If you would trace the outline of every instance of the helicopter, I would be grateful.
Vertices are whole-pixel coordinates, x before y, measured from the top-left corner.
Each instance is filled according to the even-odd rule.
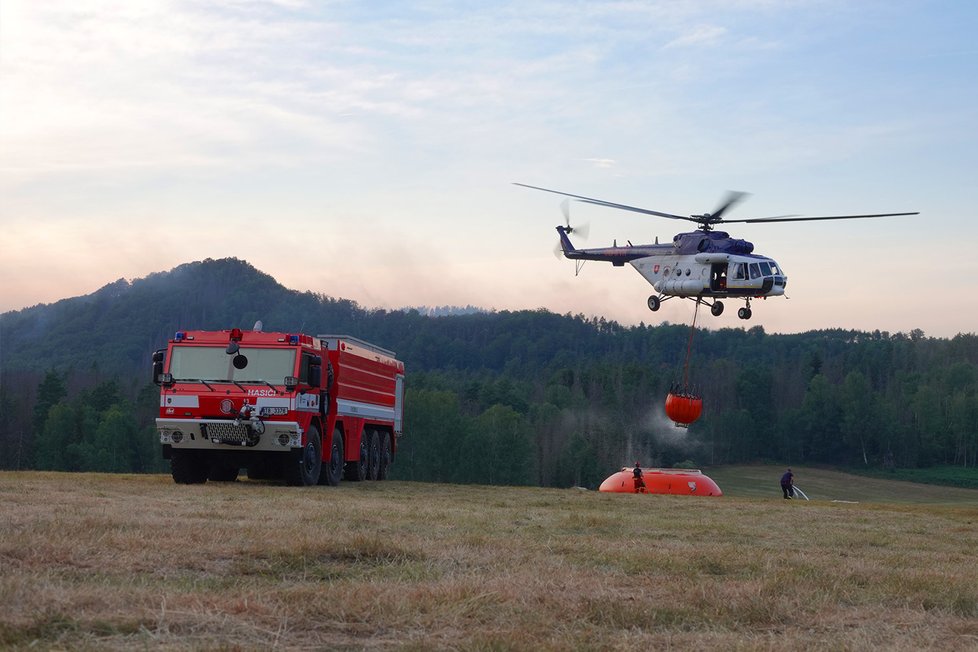
[[[647,304],[650,311],[658,311],[662,302],[676,297],[688,299],[708,305],[713,316],[720,316],[724,310],[722,299],[743,299],[746,305],[738,310],[738,318],[745,320],[752,318],[751,299],[784,296],[788,278],[781,267],[771,258],[754,253],[754,243],[731,237],[727,232],[715,230],[716,225],[735,223],[753,223],[758,224],[784,222],[873,218],[916,215],[920,212],[825,216],[804,216],[790,215],[732,220],[722,218],[725,213],[746,197],[747,193],[730,191],[713,213],[681,215],[662,212],[515,182],[519,186],[556,194],[585,203],[671,219],[689,221],[700,225],[696,231],[676,234],[671,244],[656,244],[619,246],[615,240],[611,247],[577,249],[568,237],[574,233],[583,234],[584,228],[571,226],[567,198],[562,204],[566,225],[558,225],[559,247],[554,252],[576,262],[576,274],[586,261],[609,262],[618,267],[630,264],[652,285],[656,292],[648,297]]]

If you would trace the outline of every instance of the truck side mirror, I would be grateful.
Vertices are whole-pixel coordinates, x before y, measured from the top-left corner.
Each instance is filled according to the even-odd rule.
[[[313,387],[321,387],[322,377],[321,371],[322,359],[320,356],[314,356],[310,358],[309,367],[309,384]]]
[[[153,382],[159,386],[161,383],[160,377],[162,374],[164,369],[165,353],[165,348],[154,352],[152,357],[153,377]]]

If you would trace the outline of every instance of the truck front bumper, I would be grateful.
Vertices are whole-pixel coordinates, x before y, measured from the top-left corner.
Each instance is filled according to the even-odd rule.
[[[175,449],[185,449],[283,451],[301,447],[303,431],[297,422],[261,422],[260,427],[256,428],[248,421],[241,421],[214,419],[169,419],[157,418],[156,424],[161,444],[171,446]]]

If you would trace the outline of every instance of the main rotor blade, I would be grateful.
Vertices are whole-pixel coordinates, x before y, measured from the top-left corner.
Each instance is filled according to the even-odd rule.
[[[711,215],[711,220],[719,221],[723,214],[725,212],[733,206],[743,200],[749,193],[737,191],[729,191],[724,201]]]
[[[875,218],[899,216],[918,215],[920,212],[905,212],[903,213],[892,213],[876,214],[854,215],[832,216],[796,217],[780,217],[758,218],[735,220],[724,220],[724,223],[766,223],[785,222],[808,221],[830,220]]]
[[[586,203],[650,215],[674,219],[698,222],[700,221],[690,216],[684,216],[671,214],[607,201],[563,192],[525,184],[514,182],[513,185],[534,189],[574,198]]]

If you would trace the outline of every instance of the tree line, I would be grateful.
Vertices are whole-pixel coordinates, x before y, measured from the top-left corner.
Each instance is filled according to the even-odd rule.
[[[248,327],[259,317],[267,330],[348,333],[397,351],[407,368],[405,434],[392,471],[394,477],[421,480],[555,486],[594,486],[618,467],[638,461],[647,466],[704,465],[766,461],[794,464],[823,464],[872,469],[978,465],[978,337],[967,333],[946,340],[922,334],[829,330],[790,335],[766,334],[762,327],[699,331],[695,337],[690,377],[704,399],[704,415],[687,430],[677,428],[665,418],[662,406],[670,386],[680,378],[689,327],[671,324],[626,326],[599,318],[528,311],[431,315],[418,311],[363,310],[353,302],[288,290],[240,260],[198,262],[130,283],[120,281],[88,296],[0,315],[0,467],[149,472],[164,469],[152,425],[158,406],[157,388],[149,382],[149,355],[178,329]]]

